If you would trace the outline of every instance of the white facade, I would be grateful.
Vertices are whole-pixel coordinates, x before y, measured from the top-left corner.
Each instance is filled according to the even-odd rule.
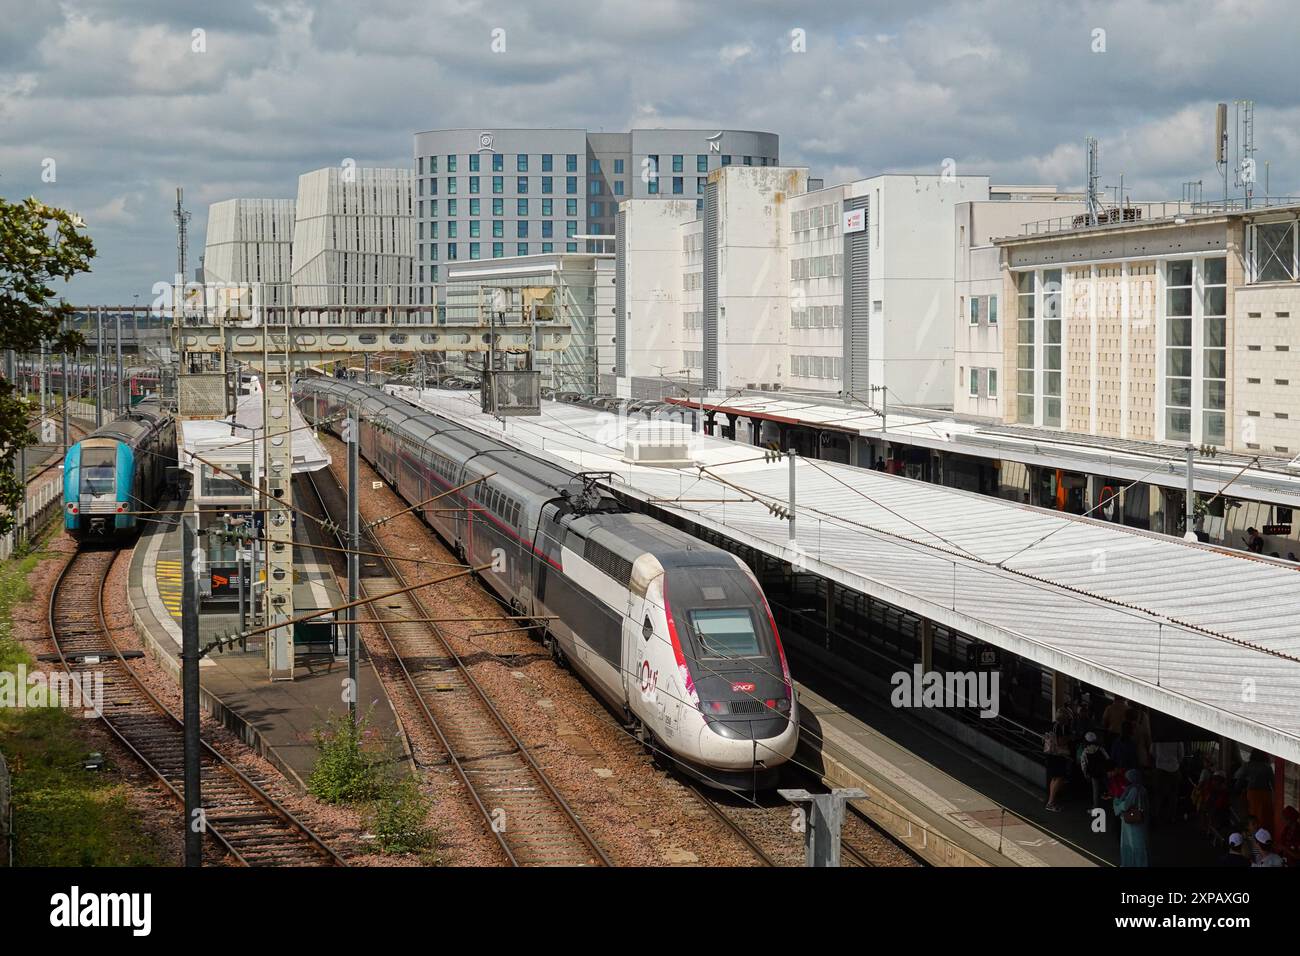
[[[297,305],[393,305],[413,302],[414,230],[413,194],[414,176],[410,169],[355,168],[330,167],[303,174],[299,179],[293,247],[293,285]]]
[[[284,288],[291,278],[291,258],[295,219],[295,201],[280,199],[231,199],[209,205],[204,258],[204,282],[224,286],[262,285],[266,304],[281,304]]]
[[[622,202],[619,215],[623,246],[619,254],[624,262],[624,376],[653,378],[662,375],[675,379],[683,368],[691,367],[691,351],[700,349],[699,325],[694,322],[702,300],[702,260],[698,252],[688,251],[694,234],[697,248],[700,229],[695,200],[640,199]],[[692,327],[688,332],[684,327],[684,313],[691,315]]]

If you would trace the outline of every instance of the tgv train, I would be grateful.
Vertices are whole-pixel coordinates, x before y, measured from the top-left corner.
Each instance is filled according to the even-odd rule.
[[[546,621],[546,642],[652,746],[708,784],[729,788],[772,785],[778,767],[792,756],[797,742],[797,705],[783,649],[770,610],[753,572],[736,557],[644,514],[630,513],[588,476],[572,473],[369,386],[322,378],[300,381],[297,394],[305,419],[338,430],[350,409],[359,409],[360,451],[420,514],[471,566],[496,565],[481,577],[519,613]],[[430,503],[429,498],[481,478],[485,479]]]
[[[140,527],[135,512],[155,507],[164,483],[167,465],[176,461],[176,433],[174,420],[162,410],[156,401],[146,401],[135,407],[126,415],[99,428],[70,448],[64,460],[64,527],[76,540],[113,541],[133,535]]]

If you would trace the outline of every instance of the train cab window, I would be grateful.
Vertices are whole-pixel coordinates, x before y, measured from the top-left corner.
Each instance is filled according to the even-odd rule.
[[[116,473],[116,447],[83,447],[80,468],[81,494],[100,495],[114,492]]]
[[[751,612],[744,608],[726,609],[695,609],[688,613],[703,656],[707,658],[738,658],[763,656]]]

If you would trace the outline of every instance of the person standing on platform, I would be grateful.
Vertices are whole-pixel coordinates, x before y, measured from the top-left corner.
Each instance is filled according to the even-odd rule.
[[[1091,785],[1091,807],[1103,807],[1102,796],[1107,784],[1107,777],[1110,767],[1110,759],[1106,751],[1100,744],[1096,733],[1089,731],[1085,735],[1079,759],[1081,771]]]
[[[1141,784],[1141,773],[1135,769],[1129,769],[1125,776],[1126,788],[1123,794],[1113,802],[1114,813],[1121,819],[1121,867],[1149,867],[1148,846],[1148,828],[1149,800],[1146,788]]]
[[[1104,710],[1102,716],[1102,726],[1106,733],[1106,746],[1111,746],[1120,735],[1125,718],[1125,714],[1129,705],[1127,701],[1117,697]]]
[[[1260,826],[1270,825],[1274,819],[1273,795],[1274,783],[1274,772],[1266,754],[1259,750],[1253,750],[1248,761],[1239,768],[1235,776],[1235,783],[1245,791],[1248,813],[1257,820]]]
[[[1072,751],[1070,744],[1070,724],[1068,711],[1062,707],[1056,714],[1056,719],[1049,730],[1044,736],[1044,752],[1046,756],[1046,774],[1048,785],[1048,797],[1045,809],[1056,812],[1062,809],[1058,801],[1070,773]]]
[[[1217,859],[1216,865],[1220,867],[1233,868],[1248,868],[1252,866],[1252,859],[1250,850],[1241,833],[1235,832],[1228,837],[1227,843],[1228,847],[1226,852]]]

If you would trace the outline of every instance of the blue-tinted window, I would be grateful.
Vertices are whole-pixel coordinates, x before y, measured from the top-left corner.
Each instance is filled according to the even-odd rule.
[[[528,172],[528,154],[517,154],[517,172]]]
[[[504,168],[504,158],[503,154],[497,153],[492,154],[492,170],[495,172],[501,172]]]
[[[458,200],[454,199],[449,199],[447,202],[447,212],[449,217],[454,217],[458,215]]]
[[[469,156],[469,170],[472,172],[480,172],[480,156],[477,154],[473,154]]]
[[[430,200],[430,215],[433,219],[438,217],[438,200]]]
[[[439,222],[434,221],[430,223],[430,237],[435,239],[439,237]]]
[[[707,179],[703,177],[697,177],[697,194],[704,195]]]
[[[500,216],[504,215],[504,202],[502,198],[494,198],[492,201],[492,214],[495,216]]]
[[[541,158],[541,168],[543,172],[549,172],[553,171],[553,154],[543,154]]]
[[[743,165],[748,166],[753,166],[753,160],[752,156],[743,156]]]
[[[570,253],[576,253],[578,250],[578,244],[575,242],[568,242],[566,245],[566,251]]]
[[[541,224],[541,232],[542,238],[553,238],[553,221],[545,220]]]
[[[674,154],[672,158],[672,171],[675,173],[683,172],[683,155]]]
[[[600,161],[593,157],[589,162],[589,173],[594,174],[599,174],[601,170]]]
[[[499,176],[492,176],[492,192],[495,194],[503,193],[503,177]]]
[[[524,194],[528,193],[528,177],[517,177],[517,194]]]
[[[517,255],[521,256],[525,256],[529,254],[529,246],[527,242],[517,243]]]
[[[657,177],[651,177],[647,183],[647,192],[650,194],[659,194],[659,182]]]
[[[457,194],[457,177],[448,177],[446,181],[446,192],[449,194]]]
[[[447,224],[447,238],[458,238],[458,222],[454,220],[449,220]]]
[[[438,259],[439,246],[436,242],[430,245],[430,259],[434,260]]]
[[[577,216],[577,199],[568,199],[566,202],[566,216]]]
[[[614,194],[620,196],[624,195],[624,181],[620,180],[616,180],[614,184]]]
[[[602,203],[598,201],[594,201],[589,204],[589,217],[594,218],[599,218],[602,214]]]
[[[422,176],[424,172],[424,159],[421,155],[421,157],[417,157],[417,175]]]
[[[707,154],[697,154],[697,172],[702,173],[706,173],[708,170],[708,158]]]
[[[543,199],[541,202],[541,214],[548,217],[553,215],[553,200],[549,199]]]
[[[576,172],[578,168],[577,161],[577,154],[567,154],[566,159],[566,172]]]
[[[438,180],[435,178],[429,178],[429,191],[430,195],[438,195]]]
[[[504,224],[503,220],[494,220],[492,224],[492,235],[496,238],[502,238],[504,234]]]
[[[480,215],[480,200],[476,198],[469,200],[469,214],[472,216],[476,216]]]
[[[448,155],[447,157],[446,168],[447,172],[457,172],[457,155]]]
[[[455,260],[458,258],[457,251],[457,243],[448,243],[447,248],[447,260]]]
[[[527,238],[529,235],[529,224],[528,220],[517,220],[517,238]]]
[[[566,178],[566,193],[573,194],[577,192],[577,177],[571,176]]]
[[[553,253],[554,249],[554,243],[548,242],[542,244],[542,253],[545,254]]]
[[[428,171],[430,174],[434,174],[438,172],[438,156],[429,156]]]
[[[624,160],[620,159],[616,159],[614,162],[614,173],[621,176],[624,172]]]
[[[480,243],[472,242],[469,247],[470,251],[470,259],[475,260],[480,258]]]
[[[731,155],[727,154],[722,154],[722,165],[725,166],[730,165],[732,161]]]
[[[602,195],[602,180],[594,180],[589,180],[589,195]]]
[[[525,217],[529,215],[529,201],[526,199],[517,199],[517,209],[516,213],[518,216]]]
[[[704,207],[704,199],[697,199],[696,205],[697,211],[702,211]]]
[[[436,283],[438,280],[438,274],[439,270],[437,266],[431,266],[429,269],[429,275],[430,281]]]
[[[577,221],[566,221],[566,237],[572,237],[577,235]]]
[[[469,176],[469,192],[476,195],[479,191],[480,181],[480,177],[476,176]]]
[[[553,192],[553,177],[547,176],[543,176],[541,179],[541,192],[544,194],[548,194]]]
[[[675,195],[679,195],[683,194],[683,177],[679,176],[674,176],[672,179],[672,193]]]
[[[493,258],[498,258],[503,257],[504,253],[503,251],[504,245],[502,242],[494,242],[492,245],[492,254]]]
[[[470,232],[469,234],[471,238],[479,238],[480,234],[480,220],[469,220],[469,226]]]

